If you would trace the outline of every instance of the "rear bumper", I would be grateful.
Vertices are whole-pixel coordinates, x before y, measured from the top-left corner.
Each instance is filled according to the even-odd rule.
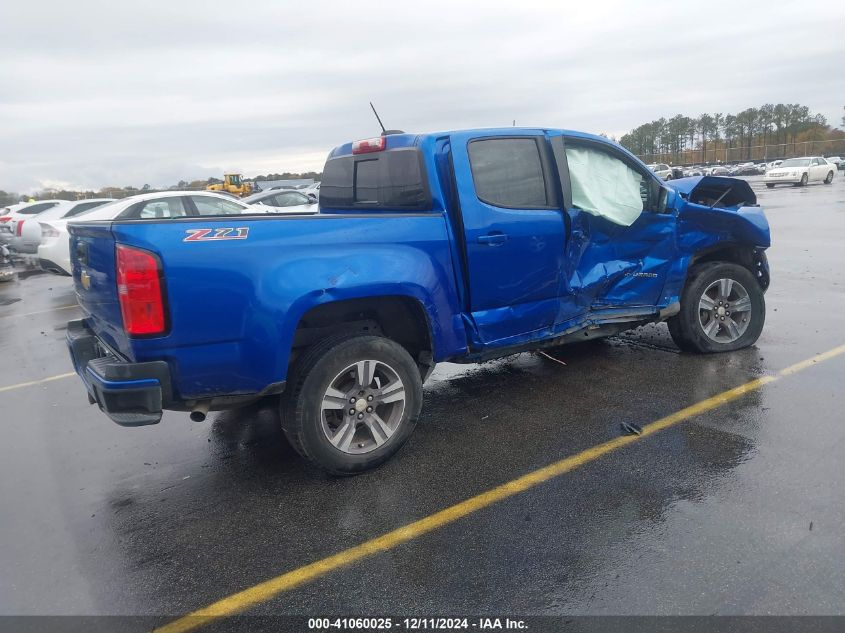
[[[109,352],[99,341],[82,319],[68,323],[67,342],[74,369],[83,381],[91,402],[96,404],[115,422],[123,426],[139,426],[159,423],[163,408],[171,399],[170,372],[167,363],[163,361],[129,363]]]
[[[48,259],[43,258],[39,257],[39,265],[42,270],[56,274],[64,276],[71,276],[71,273],[58,264]]]

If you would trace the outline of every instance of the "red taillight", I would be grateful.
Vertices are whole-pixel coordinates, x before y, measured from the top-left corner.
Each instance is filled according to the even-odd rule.
[[[158,259],[149,252],[121,245],[117,245],[117,283],[118,293],[125,332],[130,335],[150,335],[163,333],[166,328],[161,280],[161,271]]]
[[[1,217],[0,218],[0,222],[4,223],[8,222],[11,218],[11,216],[3,216]]]
[[[352,143],[352,154],[359,154],[383,151],[386,147],[386,137],[382,136],[373,138],[355,141]]]
[[[19,220],[17,223],[16,233],[17,237],[21,237],[22,235],[22,229],[24,222],[24,220]]]

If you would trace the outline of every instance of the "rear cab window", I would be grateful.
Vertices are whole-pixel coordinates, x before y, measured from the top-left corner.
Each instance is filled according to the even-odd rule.
[[[432,205],[425,166],[419,149],[415,147],[402,147],[376,152],[354,155],[345,155],[329,158],[324,168],[320,191],[320,209],[380,211],[385,210],[401,211],[430,210]]]

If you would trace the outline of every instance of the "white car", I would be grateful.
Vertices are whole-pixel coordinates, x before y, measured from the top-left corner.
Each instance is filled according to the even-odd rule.
[[[42,200],[40,201],[19,203],[0,210],[0,243],[8,246],[14,251],[14,246],[13,242],[17,242],[22,228],[18,226],[21,220],[25,220],[59,204],[63,200]]]
[[[320,190],[321,184],[320,182],[316,182],[303,191],[304,193],[310,197],[313,196],[313,198],[319,201]]]
[[[99,206],[115,200],[111,198],[103,198],[72,201],[61,201],[54,206],[33,216],[17,221],[16,234],[10,245],[13,249],[19,253],[33,254],[37,252],[37,248],[41,241],[42,233],[41,222],[50,220],[67,219]]]
[[[272,212],[297,213],[316,213],[318,207],[314,206],[316,200],[311,198],[303,191],[286,189],[278,190],[271,189],[271,190],[259,192],[243,198],[242,201],[248,204],[273,207]]]
[[[825,159],[830,163],[835,164],[839,170],[845,169],[845,161],[839,156],[830,156]]]
[[[672,170],[668,165],[664,164],[651,164],[647,166],[659,177],[664,180],[671,180],[672,176]]]
[[[777,184],[789,184],[802,187],[810,182],[823,182],[830,185],[837,169],[836,165],[827,162],[826,158],[814,156],[816,157],[806,157],[786,159],[778,167],[768,169],[764,177],[764,182],[768,188],[772,188]]]
[[[69,222],[79,223],[120,219],[152,219],[231,215],[239,215],[245,213],[274,213],[274,208],[260,205],[253,206],[225,195],[213,192],[179,191],[169,191],[137,195],[100,206],[70,218],[64,218],[42,222],[42,238],[37,250],[42,269],[61,275],[71,275],[69,244],[69,234],[67,226]]]

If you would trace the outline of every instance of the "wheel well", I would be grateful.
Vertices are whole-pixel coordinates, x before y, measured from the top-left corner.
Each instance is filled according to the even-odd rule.
[[[697,254],[690,263],[690,268],[700,263],[713,262],[731,262],[742,266],[749,270],[764,291],[768,288],[770,281],[765,251],[751,246],[735,245],[722,245]]]
[[[424,376],[433,363],[433,346],[427,314],[420,302],[412,298],[401,296],[382,296],[338,301],[319,305],[306,312],[299,321],[294,337],[290,363],[293,363],[300,352],[314,343],[327,337],[345,333],[379,334],[391,339],[403,346],[416,361]]]

